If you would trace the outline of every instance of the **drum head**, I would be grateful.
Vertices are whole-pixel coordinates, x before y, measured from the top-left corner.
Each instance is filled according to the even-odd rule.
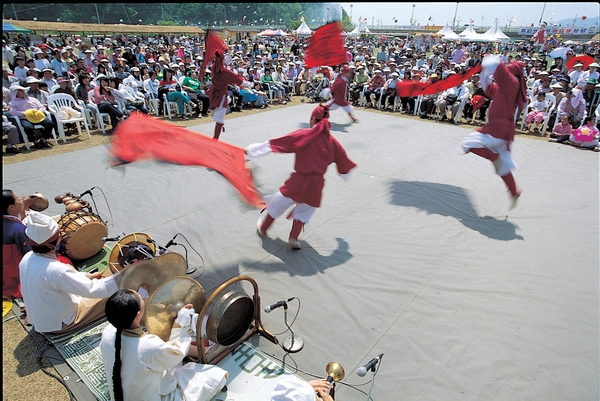
[[[108,236],[108,229],[105,223],[101,220],[99,216],[82,211],[74,211],[66,214],[59,220],[58,224],[65,233],[65,237],[61,243],[61,247],[66,253],[70,257],[75,260],[82,260],[87,259],[95,255],[103,248],[104,244],[102,238]]]
[[[186,276],[187,268],[188,266],[184,256],[178,253],[174,252],[168,252],[164,254],[156,257],[152,260],[164,269],[169,271],[171,277],[178,276]]]
[[[151,295],[146,303],[146,307],[144,315],[144,320],[147,331],[151,334],[155,334],[165,341],[169,340],[171,329],[179,311],[185,304],[192,304],[196,312],[200,312],[206,301],[206,297],[202,286],[195,280],[188,277],[173,277],[160,285]]]
[[[254,300],[242,292],[236,291],[232,291],[223,295],[220,299],[216,300],[211,304],[206,326],[206,334],[209,340],[221,345],[226,346],[232,345],[236,342],[247,332],[254,317]]]
[[[154,257],[157,248],[154,240],[147,234],[139,232],[135,232],[124,237],[116,243],[111,252],[109,258],[109,267],[112,272],[115,273],[123,268],[123,259],[131,248],[137,245],[139,245],[145,249],[149,249],[151,254],[151,258]]]

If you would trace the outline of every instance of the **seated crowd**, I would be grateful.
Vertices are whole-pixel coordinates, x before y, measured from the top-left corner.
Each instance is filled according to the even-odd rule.
[[[42,137],[34,143],[37,148],[50,146],[48,140],[52,133],[51,126],[55,119],[48,110],[48,97],[55,93],[69,93],[94,120],[101,118],[100,113],[108,115],[113,128],[132,112],[163,115],[172,107],[181,119],[207,117],[210,112],[207,90],[211,84],[210,66],[204,72],[204,78],[200,81],[203,64],[203,38],[180,36],[142,39],[136,37],[99,40],[95,38],[89,43],[73,38],[58,43],[50,38],[27,48],[4,44],[4,54],[8,54],[8,66],[3,67],[3,97],[4,115],[10,118],[2,124],[6,133],[11,130],[10,119],[18,118],[27,136],[32,138],[37,124],[43,125]],[[348,87],[347,98],[354,106],[396,111],[452,123],[485,121],[490,99],[486,98],[481,87],[479,74],[474,75],[457,86],[436,94],[417,97],[396,96],[396,84],[405,81],[433,83],[454,74],[460,74],[480,64],[484,56],[497,52],[493,44],[471,43],[422,42],[401,40],[347,39],[346,50],[347,64],[304,68],[303,50],[307,45],[299,38],[277,40],[258,38],[229,45],[225,60],[227,67],[242,76],[243,84],[230,86],[228,112],[239,112],[248,108],[264,108],[274,104],[287,104],[297,95],[317,102],[331,99],[329,89],[345,65],[351,69],[353,77]],[[578,62],[568,69],[569,60],[577,55],[574,49],[553,60],[542,50],[536,51],[529,45],[517,46],[513,44],[500,49],[502,59],[508,62],[519,60],[524,62],[530,100],[527,109],[515,120],[526,132],[533,123],[533,132],[552,131],[566,114],[573,128],[579,127],[586,116],[595,116],[600,90],[598,73],[600,56],[593,48],[585,50],[595,59],[588,66]],[[7,153],[19,153],[13,135],[9,135]],[[38,109],[46,118],[37,113],[39,122],[23,115],[29,109]]]

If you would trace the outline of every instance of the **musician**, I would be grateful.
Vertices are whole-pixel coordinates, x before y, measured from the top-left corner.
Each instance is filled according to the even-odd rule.
[[[104,306],[108,297],[117,291],[119,282],[129,267],[129,265],[113,275],[105,278],[99,272],[91,274],[77,271],[70,265],[62,262],[58,259],[56,251],[62,239],[62,233],[56,221],[50,217],[38,212],[30,211],[24,222],[26,226],[25,233],[28,238],[26,244],[32,246],[32,250],[24,255],[18,267],[21,279],[21,289],[29,320],[38,333],[61,333],[73,331],[104,316]]]
[[[16,298],[23,298],[20,291],[19,268],[19,264],[23,256],[31,250],[31,246],[24,244],[28,239],[25,233],[25,225],[22,220],[29,209],[29,205],[31,201],[19,197],[14,191],[8,189],[3,191],[3,200],[2,204],[3,212],[3,270],[2,274],[3,278],[3,298],[9,298],[13,296]]]
[[[215,365],[205,365],[189,362],[184,365],[180,364],[189,352],[192,341],[195,337],[195,325],[193,317],[197,316],[191,304],[185,305],[179,312],[172,329],[169,341],[164,341],[158,336],[145,333],[140,326],[145,308],[145,301],[135,290],[123,289],[112,295],[106,303],[106,316],[110,324],[104,329],[100,346],[106,372],[111,399],[117,401],[142,400],[146,401],[175,400],[192,400],[207,401],[211,399],[224,388],[228,375],[226,371]]]
[[[266,232],[277,217],[284,213],[290,206],[295,205],[292,213],[293,221],[288,243],[292,249],[297,250],[301,248],[298,237],[303,228],[320,205],[324,180],[323,176],[330,164],[336,163],[338,171],[344,180],[349,179],[349,172],[357,165],[349,159],[343,147],[330,133],[329,112],[328,107],[319,104],[313,111],[311,118],[311,128],[298,130],[285,136],[262,143],[252,144],[246,150],[247,155],[252,159],[272,152],[279,153],[296,153],[295,171],[279,190],[275,194],[264,196],[267,214],[258,220],[258,234],[262,237],[266,236]]]

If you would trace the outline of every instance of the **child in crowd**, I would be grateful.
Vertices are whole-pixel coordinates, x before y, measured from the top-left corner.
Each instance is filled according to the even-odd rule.
[[[538,134],[539,130],[539,125],[543,122],[548,104],[545,99],[545,93],[540,93],[537,94],[536,100],[531,103],[529,107],[531,111],[527,114],[526,121],[526,130],[528,130],[529,126],[533,121],[534,127],[533,131]]]
[[[569,118],[565,114],[562,118],[559,124],[556,125],[550,135],[549,142],[555,142],[562,143],[568,141],[570,137],[573,132],[573,128],[569,122]]]

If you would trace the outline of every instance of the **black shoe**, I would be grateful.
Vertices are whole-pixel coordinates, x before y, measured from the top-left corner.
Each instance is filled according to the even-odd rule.
[[[42,142],[42,148],[50,148],[53,146],[48,142]]]
[[[34,147],[37,149],[41,149],[43,146],[43,145],[42,141],[38,141],[34,143]]]
[[[19,154],[22,152],[16,147],[6,148],[6,153]]]

